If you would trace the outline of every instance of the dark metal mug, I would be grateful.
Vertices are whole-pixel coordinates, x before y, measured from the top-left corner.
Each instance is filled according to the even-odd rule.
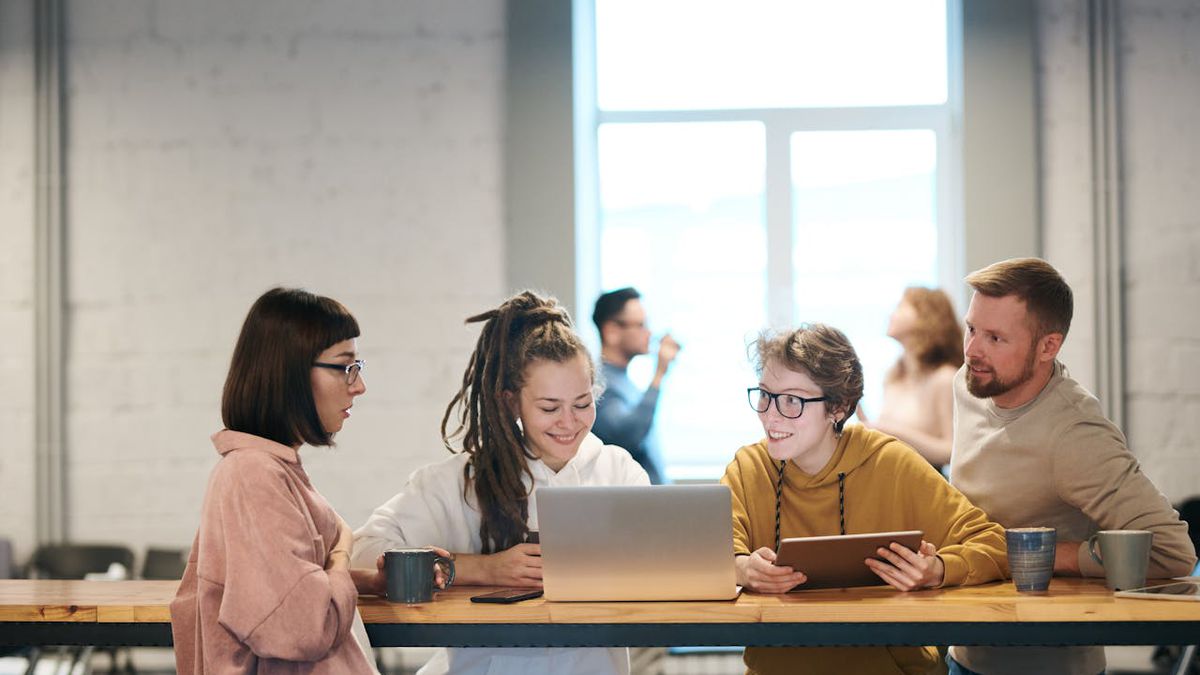
[[[453,582],[455,574],[454,562],[449,558],[439,555],[429,548],[402,548],[386,551],[384,564],[387,597],[388,601],[412,604],[432,601],[435,589],[435,566],[442,566],[447,578],[446,587]]]

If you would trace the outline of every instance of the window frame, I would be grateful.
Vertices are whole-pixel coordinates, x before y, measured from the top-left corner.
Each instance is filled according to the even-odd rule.
[[[785,326],[795,323],[792,259],[794,219],[791,176],[791,135],[800,132],[928,129],[934,133],[937,145],[936,224],[938,243],[938,282],[943,288],[956,289],[964,274],[962,198],[962,18],[959,0],[946,0],[948,81],[946,103],[935,105],[809,108],[768,108],[613,111],[598,108],[595,39],[595,0],[574,0],[576,242],[576,307],[587,308],[601,291],[599,180],[597,143],[599,126],[606,124],[756,121],[764,125],[766,149],[765,207],[768,254],[767,314],[770,325]]]
[[[797,324],[793,260],[794,216],[791,140],[794,133],[834,131],[927,130],[934,134],[937,149],[935,222],[938,246],[937,281],[964,307],[960,281],[965,273],[965,230],[963,212],[963,18],[960,0],[946,0],[947,42],[947,101],[937,105],[801,108],[753,108],[646,110],[602,110],[598,106],[595,21],[595,0],[573,0],[573,77],[575,173],[575,303],[581,312],[590,308],[601,289],[601,217],[599,195],[598,134],[601,125],[616,124],[756,121],[764,126],[765,142],[764,211],[767,252],[766,315],[769,326],[789,326]],[[700,479],[713,471],[718,478],[723,467],[673,464],[665,453],[667,475]],[[594,329],[583,333],[598,355],[600,342]]]

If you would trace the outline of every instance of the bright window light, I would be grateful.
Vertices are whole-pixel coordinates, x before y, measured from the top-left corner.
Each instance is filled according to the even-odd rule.
[[[746,359],[746,339],[765,323],[766,275],[766,242],[763,219],[764,141],[761,123],[620,124],[600,126],[598,140],[600,175],[602,285],[605,291],[632,285],[641,291],[655,341],[668,331],[683,347],[669,374],[670,395],[661,398],[656,421],[667,454],[668,474],[679,477],[679,465],[725,466],[733,451],[755,437],[757,421],[745,401],[745,388],[757,381]],[[633,359],[629,376],[644,387],[653,376],[655,344],[650,356]]]
[[[603,110],[656,110],[866,106],[942,104],[947,99],[946,0],[739,0],[596,0],[598,102]]]

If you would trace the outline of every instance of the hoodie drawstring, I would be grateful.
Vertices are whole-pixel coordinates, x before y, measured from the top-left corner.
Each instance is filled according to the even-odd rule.
[[[781,522],[781,498],[784,476],[784,472],[787,462],[782,460],[779,464],[779,474],[776,487],[775,522],[775,551],[779,550],[781,542],[780,526]],[[838,472],[839,527],[841,536],[846,534],[845,519],[845,472]]]
[[[839,499],[839,510],[840,532],[841,536],[846,534],[845,521],[845,508],[844,503],[845,487],[845,472],[838,473]]]
[[[781,543],[780,532],[780,527],[781,495],[786,461],[779,462],[779,475],[776,488],[775,523],[775,550],[778,551]]]

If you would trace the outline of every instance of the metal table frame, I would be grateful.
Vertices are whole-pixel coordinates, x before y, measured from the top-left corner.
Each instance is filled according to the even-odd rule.
[[[375,623],[365,626],[374,646],[538,647],[659,646],[848,646],[954,644],[959,645],[1134,645],[1195,644],[1200,641],[1200,622],[1177,621],[1137,622],[892,622],[864,623],[707,623],[549,624]],[[41,645],[172,646],[170,623],[13,622],[3,624],[0,646]]]

